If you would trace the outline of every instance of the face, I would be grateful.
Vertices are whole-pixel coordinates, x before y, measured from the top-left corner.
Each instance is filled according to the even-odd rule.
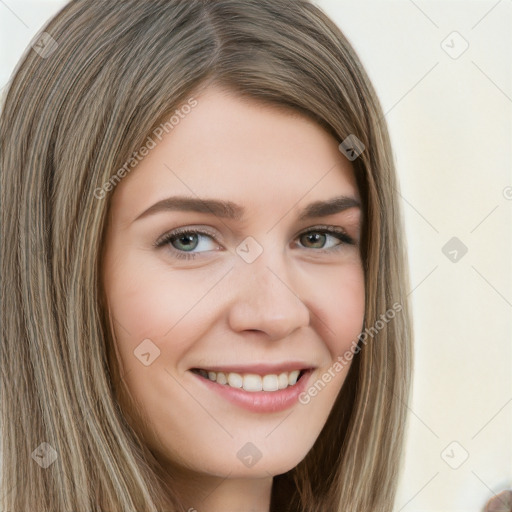
[[[350,162],[338,151],[338,142],[314,122],[297,114],[288,114],[212,87],[195,96],[197,105],[173,127],[111,193],[111,207],[103,258],[102,277],[114,334],[116,355],[129,399],[123,407],[157,458],[176,471],[214,476],[265,477],[286,472],[303,459],[319,435],[345,379],[350,363],[340,371],[333,370],[334,362],[349,349],[361,330],[364,316],[364,278],[359,249],[361,221],[360,198]],[[316,393],[307,392],[317,382]]]

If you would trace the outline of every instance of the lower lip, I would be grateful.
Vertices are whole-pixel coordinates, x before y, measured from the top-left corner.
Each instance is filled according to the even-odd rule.
[[[194,372],[190,372],[197,378],[209,389],[218,393],[232,403],[240,407],[253,412],[264,413],[269,413],[282,411],[291,407],[296,404],[301,393],[306,389],[312,370],[306,370],[297,383],[282,390],[268,392],[268,391],[249,392],[242,389],[220,384],[210,380]]]

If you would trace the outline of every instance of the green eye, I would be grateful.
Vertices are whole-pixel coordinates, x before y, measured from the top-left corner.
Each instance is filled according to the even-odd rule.
[[[174,256],[178,258],[191,259],[195,258],[198,254],[218,249],[219,245],[216,242],[214,234],[200,229],[190,228],[180,228],[163,235],[154,245],[157,247],[169,246]],[[313,228],[300,234],[298,238],[301,247],[308,250],[318,249],[322,252],[329,252],[339,250],[348,244],[353,245],[354,241],[343,229],[333,226],[321,226],[323,227]],[[337,239],[339,243],[331,243],[327,248],[325,245],[330,239]]]

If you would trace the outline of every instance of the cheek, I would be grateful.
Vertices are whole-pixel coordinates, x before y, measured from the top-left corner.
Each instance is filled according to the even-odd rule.
[[[322,337],[333,360],[346,351],[353,341],[357,341],[362,329],[365,310],[365,289],[364,274],[362,266],[358,261],[327,273],[322,276],[317,276],[317,292],[312,299],[312,308],[319,320],[318,332],[322,331]],[[318,286],[321,282],[323,286]]]
[[[196,277],[192,278],[190,273],[182,272],[174,272],[143,260],[143,258],[128,258],[123,263],[117,266],[115,270],[106,281],[107,296],[111,310],[117,323],[116,330],[121,330],[124,335],[128,334],[134,342],[139,342],[146,338],[153,339],[158,342],[171,337],[178,343],[175,347],[179,351],[179,337],[175,337],[174,333],[180,331],[182,324],[186,323],[186,317],[201,300],[207,289],[208,279]]]
[[[342,265],[328,272],[315,275],[316,289],[316,294],[310,297],[312,309],[314,313],[313,318],[317,318],[317,326],[316,331],[320,333],[326,349],[326,357],[323,365],[314,372],[305,391],[299,396],[299,401],[307,413],[308,422],[313,423],[318,432],[323,427],[344,383],[353,360],[354,354],[363,325],[365,309],[365,289],[364,272],[360,261],[354,259],[353,263]],[[317,307],[315,312],[312,307]]]

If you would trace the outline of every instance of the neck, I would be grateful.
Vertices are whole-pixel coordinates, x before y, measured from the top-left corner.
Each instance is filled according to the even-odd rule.
[[[188,512],[269,512],[272,486],[272,477],[258,478],[223,478],[202,475],[193,479],[187,478],[186,480],[174,479],[174,486]]]

